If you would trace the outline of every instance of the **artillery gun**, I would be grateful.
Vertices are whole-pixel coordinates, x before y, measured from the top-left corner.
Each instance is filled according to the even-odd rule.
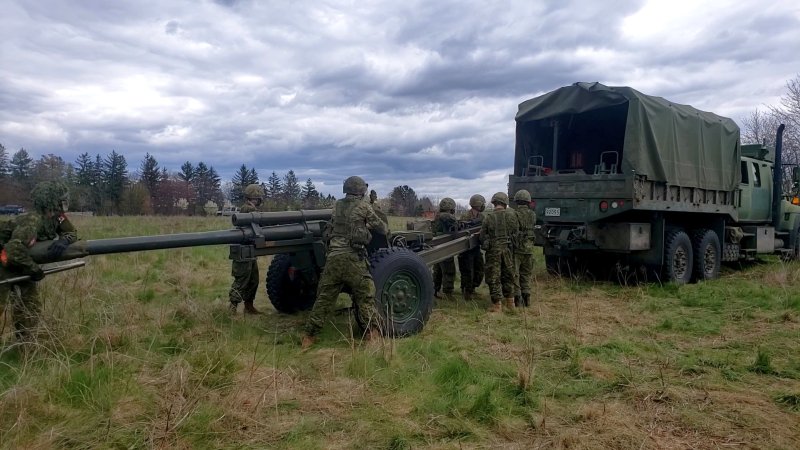
[[[331,219],[332,209],[260,213],[234,213],[231,218],[234,228],[217,231],[185,233],[78,241],[69,246],[57,260],[48,258],[47,251],[50,241],[37,243],[31,249],[31,254],[36,263],[45,264],[78,259],[86,256],[213,245],[229,245],[229,258],[235,260],[273,255],[266,277],[267,294],[275,309],[283,313],[293,313],[311,308],[316,300],[316,289],[327,257],[322,235],[326,222]],[[385,236],[375,234],[367,249],[369,265],[376,289],[376,306],[384,334],[391,337],[401,337],[417,333],[422,329],[432,310],[434,290],[430,266],[478,246],[478,227],[472,226],[434,237],[430,232],[414,231],[393,232]],[[365,324],[357,315],[360,326]],[[68,269],[79,267],[83,264],[76,264]]]

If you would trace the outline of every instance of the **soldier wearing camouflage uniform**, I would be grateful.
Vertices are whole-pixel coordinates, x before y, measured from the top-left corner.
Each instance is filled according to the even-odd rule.
[[[529,307],[530,303],[531,290],[530,286],[533,269],[533,258],[535,239],[534,232],[534,228],[536,221],[536,215],[534,211],[531,207],[531,194],[525,189],[515,192],[514,199],[516,206],[515,210],[519,221],[520,227],[519,245],[515,248],[514,257],[518,279],[517,286],[519,290],[515,294],[515,301],[517,306]]]
[[[483,279],[484,275],[484,259],[480,249],[478,247],[463,253],[458,256],[458,266],[461,277],[461,289],[464,299],[468,301],[471,300],[477,288]],[[485,199],[482,195],[476,194],[471,197],[469,202],[471,209],[463,213],[459,219],[463,222],[467,222],[471,226],[481,225],[484,217],[485,203]]]
[[[257,258],[240,259],[232,261],[232,268],[231,273],[234,279],[229,294],[230,306],[230,310],[233,314],[237,311],[239,303],[244,302],[244,314],[261,314],[254,306],[254,302],[259,284],[259,272]],[[244,188],[245,203],[240,207],[240,212],[244,213],[257,212],[263,203],[264,193],[263,188],[258,184],[250,184]]]
[[[315,343],[316,337],[334,308],[337,297],[344,289],[348,289],[351,294],[353,302],[365,324],[373,324],[375,313],[375,286],[369,270],[366,247],[371,239],[371,230],[381,234],[386,234],[388,230],[387,226],[364,199],[366,193],[367,185],[363,179],[357,176],[351,176],[344,181],[343,190],[345,197],[337,201],[333,207],[331,219],[325,231],[324,238],[327,243],[327,260],[319,281],[317,298],[305,326],[305,333],[302,339],[302,349],[308,349]],[[363,338],[368,339],[373,335],[373,325],[369,325]]]
[[[455,275],[456,271],[455,262],[454,258],[450,258],[434,265],[433,273],[435,296],[440,299],[440,290],[446,298],[451,298],[454,288]],[[446,197],[440,201],[439,208],[439,212],[432,224],[432,231],[434,236],[455,231],[458,224],[455,214],[456,205],[453,199]]]
[[[70,244],[77,240],[77,231],[65,214],[68,203],[68,191],[66,186],[59,182],[42,182],[37,185],[31,193],[35,211],[17,216],[9,221],[0,223],[0,280],[29,274],[30,279],[10,285],[0,285],[0,316],[9,302],[12,310],[16,336],[21,341],[31,340],[38,324],[41,305],[37,284],[44,276],[43,270],[31,257],[29,249],[39,241],[53,240],[47,251],[48,257],[53,260],[57,260]]]
[[[482,247],[485,251],[485,273],[486,281],[489,287],[492,305],[489,312],[501,312],[503,298],[507,308],[513,309],[516,279],[515,265],[513,258],[513,247],[518,238],[519,224],[516,213],[507,208],[509,202],[507,194],[499,192],[492,195],[491,202],[494,206],[493,212],[484,217],[480,233],[480,239]]]

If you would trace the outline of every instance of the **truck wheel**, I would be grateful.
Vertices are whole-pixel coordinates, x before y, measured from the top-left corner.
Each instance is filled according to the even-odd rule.
[[[721,264],[721,248],[719,238],[715,231],[708,229],[699,229],[692,232],[692,244],[694,257],[693,266],[693,279],[697,281],[715,279],[719,276]]]
[[[789,252],[783,254],[783,261],[787,262],[800,260],[800,226],[797,226],[790,235],[791,244],[788,246]]]
[[[274,256],[268,269],[266,280],[267,294],[273,306],[280,312],[289,314],[311,309],[316,299],[316,287],[305,281],[298,270],[296,276],[294,280],[290,276],[290,270],[294,270],[291,265],[291,256],[287,254],[279,254]]]
[[[665,250],[663,271],[665,280],[674,282],[678,284],[685,284],[691,282],[693,261],[692,243],[685,231],[681,230],[671,230],[666,235],[664,252]]]
[[[409,248],[391,247],[378,251],[369,258],[370,269],[375,285],[375,303],[382,333],[389,337],[401,337],[415,334],[422,330],[433,308],[433,281],[431,272],[423,260]],[[362,328],[366,326],[364,319],[357,313],[357,319]]]

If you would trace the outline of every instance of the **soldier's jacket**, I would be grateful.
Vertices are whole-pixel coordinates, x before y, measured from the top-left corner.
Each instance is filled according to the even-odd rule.
[[[370,229],[380,234],[388,233],[388,227],[375,212],[368,202],[363,201],[360,197],[350,194],[346,194],[345,198],[336,201],[333,208],[331,221],[326,228],[325,234],[328,239],[328,256],[343,254],[360,254],[365,251],[365,247],[371,239]]]
[[[77,240],[77,231],[64,213],[49,218],[37,213],[28,213],[17,216],[10,221],[0,222],[0,245],[2,249],[0,256],[0,263],[11,270],[23,273],[34,273],[39,267],[30,256],[28,249],[39,241],[58,239],[66,240],[70,244]]]
[[[432,231],[434,235],[439,235],[444,233],[448,233],[455,230],[455,228],[457,225],[457,220],[454,214],[447,212],[439,212],[434,220],[432,224]]]
[[[536,221],[536,213],[526,205],[521,205],[515,210],[518,218],[520,227],[519,232],[519,245],[515,249],[515,253],[524,254],[534,254],[535,241],[534,228]]]
[[[388,219],[387,215],[383,212],[381,208],[376,201],[373,203],[369,203],[370,206],[379,218],[388,225]],[[369,199],[366,200],[369,202]]]
[[[485,216],[483,212],[473,209],[469,209],[462,214],[459,219],[461,221],[473,222],[477,224],[481,224]]]
[[[511,209],[501,209],[494,211],[490,214],[485,215],[481,226],[480,239],[483,249],[489,251],[496,250],[505,247],[512,247],[518,239],[519,233],[519,221],[516,212]]]

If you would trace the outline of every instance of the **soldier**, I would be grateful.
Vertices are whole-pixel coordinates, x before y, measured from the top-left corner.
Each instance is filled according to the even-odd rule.
[[[439,292],[441,291],[447,299],[451,298],[454,289],[455,273],[455,262],[453,257],[436,264],[433,271],[435,298],[441,298]],[[458,224],[455,215],[455,211],[456,205],[453,199],[446,197],[440,201],[438,214],[432,225],[432,231],[434,235],[438,235],[449,232],[455,231]]]
[[[386,223],[388,228],[388,219],[386,215],[382,210],[378,204],[377,201],[378,196],[375,190],[370,190],[369,201],[370,205],[375,212],[378,216],[382,220]]]
[[[516,269],[518,276],[518,283],[515,285],[520,289],[515,294],[516,305],[527,307],[530,305],[530,284],[533,268],[533,258],[535,238],[534,233],[534,228],[536,221],[536,215],[534,211],[531,207],[531,194],[525,189],[515,192],[514,199],[516,206],[516,211],[520,226],[519,244],[515,249],[514,257]]]
[[[28,250],[38,241],[53,240],[47,251],[48,259],[57,260],[70,244],[77,240],[77,231],[65,214],[68,204],[68,189],[62,182],[41,182],[31,192],[35,212],[22,214],[0,225],[0,280],[23,275],[29,275],[31,279],[10,285],[0,285],[0,316],[7,303],[11,304],[16,335],[19,341],[31,341],[39,321],[41,302],[36,283],[44,278],[44,271],[32,258]]]
[[[344,181],[343,190],[345,197],[337,201],[333,207],[331,219],[325,231],[325,238],[327,242],[327,259],[319,282],[317,299],[305,325],[305,333],[302,339],[303,350],[310,348],[316,342],[316,336],[322,328],[326,319],[330,314],[340,293],[346,288],[350,291],[353,302],[367,327],[363,338],[368,341],[373,335],[373,319],[375,315],[375,289],[368,265],[366,247],[371,239],[370,229],[380,234],[387,234],[388,228],[364,199],[367,185],[363,179],[357,176],[351,176]]]
[[[484,276],[484,260],[480,248],[475,248],[471,250],[463,253],[458,256],[458,266],[461,277],[461,288],[464,299],[468,301],[472,299],[476,288],[479,286]],[[461,222],[466,222],[471,226],[481,225],[484,217],[483,211],[485,210],[485,199],[482,195],[476,194],[470,198],[469,202],[471,209],[465,212],[460,218]]]
[[[244,314],[261,314],[254,306],[254,302],[259,284],[259,276],[258,263],[256,258],[240,259],[232,261],[232,268],[231,272],[234,279],[229,294],[230,305],[229,306],[231,312],[236,313],[239,303],[244,302]],[[251,184],[245,187],[244,192],[245,202],[239,212],[246,213],[258,211],[262,204],[265,195],[262,187],[258,184]]]
[[[515,278],[516,278],[513,256],[513,246],[518,234],[519,224],[516,213],[512,210],[507,209],[508,203],[508,195],[502,192],[496,192],[490,200],[494,207],[493,213],[485,216],[481,228],[480,237],[482,248],[486,251],[485,258],[486,269],[485,273],[486,281],[489,287],[492,305],[489,312],[501,312],[503,298],[507,308],[514,309]]]

